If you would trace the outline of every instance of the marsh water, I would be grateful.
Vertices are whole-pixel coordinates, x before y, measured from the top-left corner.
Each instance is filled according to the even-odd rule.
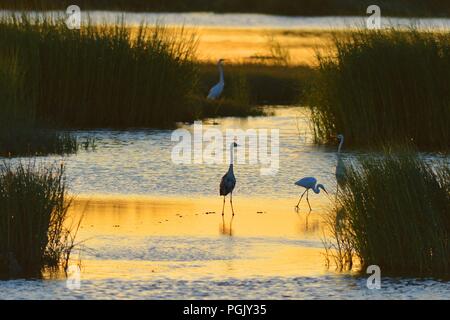
[[[326,269],[322,243],[325,228],[323,217],[333,204],[335,183],[334,168],[336,161],[335,147],[322,147],[313,144],[308,112],[304,108],[281,107],[266,109],[274,114],[266,117],[231,118],[203,121],[203,130],[215,129],[222,133],[229,128],[279,130],[279,166],[274,175],[262,175],[260,163],[234,163],[237,184],[233,198],[236,215],[232,218],[228,202],[225,217],[221,216],[222,200],[218,193],[219,181],[228,168],[226,152],[223,163],[209,164],[175,164],[172,160],[172,151],[177,142],[171,140],[172,130],[97,131],[76,133],[82,139],[87,136],[96,137],[95,150],[80,150],[76,155],[41,157],[36,161],[59,164],[62,160],[66,165],[70,193],[76,197],[69,216],[75,221],[83,215],[78,237],[80,244],[74,254],[74,264],[81,260],[81,280],[79,289],[68,289],[64,276],[46,275],[44,279],[19,279],[0,282],[0,299],[119,299],[168,298],[209,299],[376,299],[450,299],[450,282],[437,279],[389,278],[382,276],[381,290],[371,290],[366,287],[367,276],[346,272],[336,272],[333,267]],[[323,193],[309,195],[313,211],[309,214],[306,202],[302,203],[298,213],[293,209],[302,190],[293,183],[303,176],[315,176],[330,192],[329,196]],[[355,152],[347,152],[344,145],[344,156],[347,162],[355,161]],[[193,134],[194,128],[190,123],[180,126]],[[436,155],[422,155],[433,160],[441,160]],[[223,151],[228,149],[224,142]]]

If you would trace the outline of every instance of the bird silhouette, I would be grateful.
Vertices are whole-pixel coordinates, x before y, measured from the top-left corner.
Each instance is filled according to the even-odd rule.
[[[219,98],[223,91],[224,87],[224,76],[223,65],[224,59],[220,59],[217,64],[219,71],[219,81],[216,85],[211,88],[207,97],[208,100],[214,100],[218,98]]]
[[[224,197],[223,204],[222,215],[224,215],[225,200],[227,195],[230,194],[230,202],[232,211],[232,215],[234,216],[234,212],[232,200],[232,193],[235,187],[236,183],[236,179],[234,175],[233,166],[234,151],[233,153],[234,148],[238,146],[236,142],[232,142],[230,146],[230,163],[229,168],[227,172],[222,178],[220,184],[220,195]]]
[[[315,192],[313,193],[319,194],[321,189],[326,193],[328,194],[328,193],[325,188],[322,184],[317,184],[317,179],[313,177],[305,177],[295,182],[295,185],[303,187],[306,189],[301,196],[296,206],[297,210],[299,207],[299,205],[305,193],[306,193],[306,197],[308,205],[311,211],[312,209],[310,204],[308,194],[309,196],[309,190],[311,189]]]

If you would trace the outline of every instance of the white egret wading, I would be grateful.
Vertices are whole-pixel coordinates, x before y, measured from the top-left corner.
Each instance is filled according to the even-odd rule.
[[[219,81],[216,85],[211,88],[207,97],[207,99],[212,100],[219,98],[223,91],[224,87],[224,76],[223,65],[224,59],[220,59],[217,64],[218,65],[219,73]]]
[[[295,182],[295,185],[303,187],[306,189],[301,196],[296,206],[297,210],[299,207],[299,205],[305,193],[306,193],[306,198],[311,212],[312,209],[309,202],[308,194],[310,189],[311,189],[315,192],[313,193],[319,194],[321,188],[325,193],[329,194],[328,193],[325,189],[325,187],[321,184],[315,184],[317,183],[317,179],[313,177],[305,177]]]
[[[234,175],[233,168],[234,148],[238,146],[236,142],[232,142],[230,146],[230,165],[227,173],[222,177],[220,185],[220,195],[224,197],[223,202],[222,216],[224,215],[225,199],[228,194],[230,194],[230,202],[232,211],[232,215],[234,216],[234,212],[232,200],[232,193],[235,187],[236,183],[236,179]]]

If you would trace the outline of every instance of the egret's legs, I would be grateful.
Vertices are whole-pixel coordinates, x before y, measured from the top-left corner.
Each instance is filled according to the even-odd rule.
[[[224,215],[224,211],[225,201],[225,197],[227,196],[224,196],[223,204],[222,215],[223,217]]]
[[[233,215],[230,221],[229,230],[229,235],[232,236],[232,225],[234,217],[234,215]]]
[[[308,231],[309,227],[309,216],[311,212],[311,209],[306,216],[305,219],[305,230]]]
[[[230,201],[232,212],[232,216],[234,216],[234,212],[232,198],[232,191],[230,194]]]
[[[305,190],[302,194],[296,206],[296,208],[298,208],[301,201],[303,197],[307,190]]]
[[[312,211],[312,208],[311,208],[308,195],[309,195],[308,188],[306,192],[306,197],[307,201],[310,211]]]

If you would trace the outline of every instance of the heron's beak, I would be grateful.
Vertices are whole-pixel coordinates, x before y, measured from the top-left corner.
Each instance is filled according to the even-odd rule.
[[[328,193],[326,189],[324,187],[323,190],[328,196]]]

